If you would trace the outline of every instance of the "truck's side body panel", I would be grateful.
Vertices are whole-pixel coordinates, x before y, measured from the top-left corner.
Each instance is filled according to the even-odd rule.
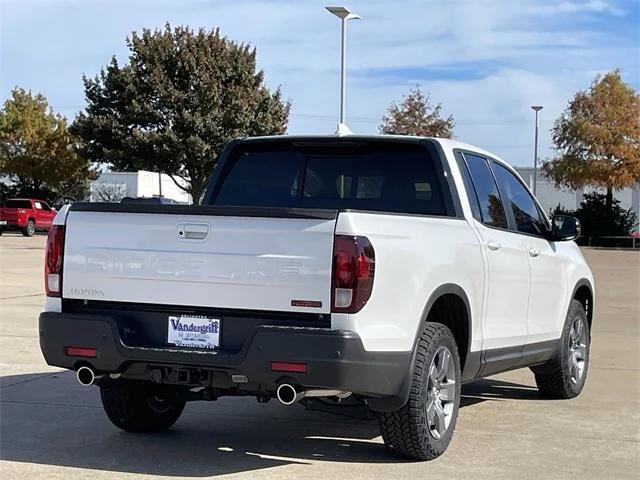
[[[464,215],[478,235],[487,267],[485,274],[485,306],[481,320],[483,327],[482,350],[506,349],[510,347],[556,340],[560,338],[575,285],[586,280],[593,290],[594,282],[593,275],[577,245],[571,241],[553,241],[512,231],[495,231],[521,244],[522,256],[526,261],[520,260],[521,268],[517,270],[515,264],[511,265],[513,282],[523,288],[522,281],[528,276],[525,292],[514,295],[507,291],[512,285],[491,295],[491,287],[495,289],[496,279],[491,274],[491,251],[488,247],[492,230],[474,219],[470,204],[470,197],[464,185],[459,163],[454,153],[460,149],[469,151],[498,162],[519,177],[509,164],[491,153],[479,148],[446,139],[438,139],[451,168],[460,198]],[[520,301],[504,312],[523,316],[518,334],[510,336],[504,332],[514,331],[513,321],[508,318],[496,319],[491,313],[492,308],[512,302],[516,296]],[[530,251],[535,251],[535,257]],[[525,262],[528,266],[525,272]]]
[[[390,351],[406,351],[412,349],[425,307],[432,293],[441,285],[450,284],[460,286],[467,295],[473,321],[470,346],[471,351],[481,350],[481,315],[484,280],[484,267],[479,242],[465,219],[431,217],[427,216],[366,213],[354,212],[340,212],[336,229],[337,234],[365,235],[376,248],[376,274],[371,298],[360,312],[349,316],[349,327],[360,335],[367,350]]]

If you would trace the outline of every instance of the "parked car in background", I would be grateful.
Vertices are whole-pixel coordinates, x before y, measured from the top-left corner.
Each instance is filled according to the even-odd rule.
[[[24,236],[32,237],[37,230],[49,230],[56,213],[56,209],[51,207],[48,203],[37,199],[8,199],[0,209],[0,235],[7,230],[20,230]]]

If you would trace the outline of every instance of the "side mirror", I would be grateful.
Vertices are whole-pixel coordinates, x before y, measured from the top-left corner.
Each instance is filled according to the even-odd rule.
[[[559,241],[567,241],[574,240],[580,236],[581,228],[579,220],[575,217],[564,215],[554,215],[552,222],[552,235],[554,240]]]

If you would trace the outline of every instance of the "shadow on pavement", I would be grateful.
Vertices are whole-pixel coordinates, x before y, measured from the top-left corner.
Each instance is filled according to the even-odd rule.
[[[189,404],[180,420],[169,432],[158,434],[130,434],[119,431],[109,423],[102,409],[97,388],[83,388],[76,383],[73,372],[17,375],[2,377],[0,384],[0,459],[10,461],[165,476],[211,476],[250,471],[290,464],[308,464],[314,461],[380,463],[404,462],[386,452],[381,442],[377,423],[306,411],[300,406],[284,407],[273,401],[267,404],[259,404],[252,398],[223,398],[216,402],[194,402]],[[536,389],[496,380],[483,380],[463,388],[462,407],[486,400],[539,398]]]

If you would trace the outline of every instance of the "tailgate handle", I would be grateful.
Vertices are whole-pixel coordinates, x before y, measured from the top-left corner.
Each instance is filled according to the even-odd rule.
[[[189,240],[194,241],[203,240],[207,238],[209,231],[209,224],[205,223],[182,223],[177,225],[178,235],[181,240]]]

